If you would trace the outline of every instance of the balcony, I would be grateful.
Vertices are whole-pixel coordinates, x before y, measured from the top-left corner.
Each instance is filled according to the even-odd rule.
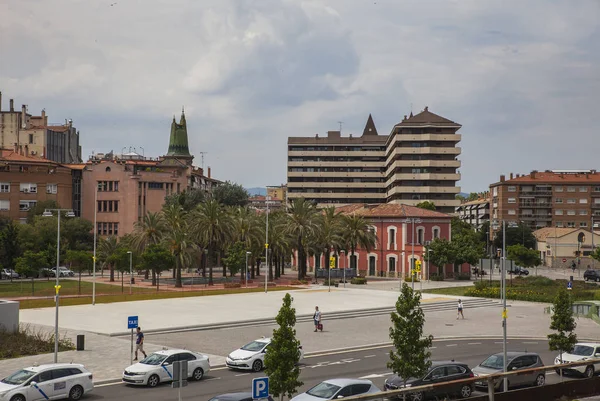
[[[552,191],[550,190],[537,190],[527,191],[521,190],[519,194],[519,197],[530,196],[547,196],[551,197],[552,195]]]
[[[520,218],[525,221],[551,221],[552,219],[552,215],[550,214],[545,215],[531,214],[524,214],[520,215]]]
[[[456,187],[428,186],[395,186],[388,191],[388,196],[397,193],[410,193],[437,194],[447,193],[458,194],[460,191],[460,187]]]
[[[521,208],[537,208],[550,209],[552,208],[552,204],[550,203],[533,203],[527,202],[529,203],[520,203],[519,206]]]

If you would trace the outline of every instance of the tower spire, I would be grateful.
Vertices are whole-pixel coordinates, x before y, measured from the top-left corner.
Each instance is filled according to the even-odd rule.
[[[184,112],[184,108],[182,106],[182,113],[180,123],[178,124],[174,116],[172,122],[168,149],[167,156],[177,157],[179,158],[188,159],[192,158],[192,157],[189,151],[187,128],[187,126]]]

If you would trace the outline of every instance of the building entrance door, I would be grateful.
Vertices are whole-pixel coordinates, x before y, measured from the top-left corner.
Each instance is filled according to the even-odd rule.
[[[369,256],[369,275],[371,276],[375,276],[376,274],[376,260],[375,256]]]

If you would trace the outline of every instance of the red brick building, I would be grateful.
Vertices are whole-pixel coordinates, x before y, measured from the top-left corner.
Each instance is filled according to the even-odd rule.
[[[451,239],[451,216],[443,213],[427,210],[403,204],[387,204],[375,205],[362,204],[342,206],[336,209],[341,213],[362,215],[367,219],[377,237],[377,245],[369,251],[360,248],[355,250],[354,256],[350,255],[350,250],[346,250],[346,254],[341,257],[337,267],[357,267],[361,276],[380,277],[399,277],[399,273],[405,276],[410,274],[411,262],[422,261],[423,278],[428,280],[430,272],[437,273],[438,267],[433,265],[428,268],[424,259],[425,245],[436,238]],[[309,270],[327,265],[322,254],[308,258]],[[444,273],[452,273],[453,265],[447,265],[444,269]],[[468,272],[469,266],[464,266],[463,271]]]

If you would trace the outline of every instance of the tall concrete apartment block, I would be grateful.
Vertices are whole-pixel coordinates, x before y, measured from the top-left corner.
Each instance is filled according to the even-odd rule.
[[[426,200],[434,203],[439,211],[451,214],[460,203],[456,198],[461,189],[455,185],[461,179],[458,172],[460,148],[456,147],[462,137],[457,133],[461,125],[430,112],[426,106],[424,111],[415,115],[405,116],[401,122],[395,125],[389,135],[379,135],[370,114],[361,137],[342,137],[340,131],[329,131],[326,137],[288,137],[288,200],[302,197],[315,202],[320,206],[337,206],[356,203],[397,203],[414,205]]]
[[[500,181],[490,185],[491,203],[492,237],[494,233],[494,223],[499,227],[503,220],[514,222],[522,222],[528,225],[534,230],[545,227],[553,227],[584,228],[591,227],[593,219],[600,220],[600,174],[594,170],[547,170],[542,172],[532,171],[529,175],[511,174],[507,180],[505,175],[500,175]]]

